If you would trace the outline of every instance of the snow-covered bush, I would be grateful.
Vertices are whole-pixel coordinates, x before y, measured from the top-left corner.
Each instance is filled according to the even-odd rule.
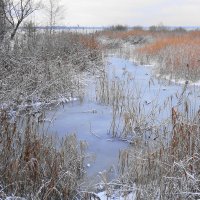
[[[11,46],[10,41],[4,41],[4,44],[1,44],[0,53],[0,103],[9,103],[20,104],[25,101],[48,101],[51,99],[55,99],[61,96],[77,96],[81,95],[81,88],[83,88],[84,83],[83,78],[88,74],[97,73],[101,62],[101,51],[95,39],[92,35],[85,35],[67,32],[61,32],[50,34],[47,32],[34,32],[31,34],[26,34],[20,33]]]

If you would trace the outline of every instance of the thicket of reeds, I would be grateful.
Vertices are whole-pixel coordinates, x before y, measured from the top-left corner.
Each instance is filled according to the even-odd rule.
[[[161,105],[159,107],[156,100],[150,104],[147,109],[148,102],[141,98],[144,91],[135,79],[134,75],[129,72],[124,67],[122,77],[117,77],[114,70],[111,75],[106,74],[106,68],[104,73],[100,76],[97,82],[96,96],[96,100],[101,103],[111,106],[112,110],[112,119],[109,132],[112,137],[117,137],[122,138],[129,141],[131,143],[143,139],[149,135],[152,137],[156,137],[158,133],[158,129],[160,129],[160,125],[155,123],[157,118],[163,109],[167,109],[171,105],[169,99]],[[149,80],[149,90],[151,87],[151,80]],[[145,133],[148,132],[148,134]]]
[[[0,110],[0,199],[6,199],[6,197],[19,197],[27,199],[69,199],[75,199],[80,182],[83,177],[84,173],[83,165],[85,154],[84,155],[86,145],[85,142],[79,142],[74,134],[69,135],[62,139],[57,139],[52,136],[42,133],[38,126],[40,126],[33,115],[27,114],[23,122],[17,117],[11,120],[6,110]]]
[[[157,67],[157,72],[161,75],[170,75],[171,78],[180,79],[187,79],[193,81],[199,80],[200,70],[200,61],[199,57],[200,53],[200,31],[189,31],[191,32],[186,32],[179,34],[167,34],[159,36],[158,34],[154,41],[147,44],[137,50],[138,58],[144,62],[155,63]]]
[[[120,155],[120,167],[121,177],[120,182],[124,183],[124,187],[131,192],[136,192],[136,198],[139,199],[185,199],[198,199],[200,196],[199,181],[200,175],[200,142],[199,137],[200,131],[199,118],[200,120],[199,111],[193,119],[189,120],[184,119],[181,114],[174,108],[172,108],[172,123],[173,127],[171,140],[167,146],[161,144],[154,151],[142,148],[138,146],[133,148],[128,151],[122,151]]]
[[[166,200],[171,199],[182,199],[186,200],[191,199],[200,199],[200,189],[199,185],[200,173],[200,112],[193,110],[192,105],[187,104],[186,102],[181,106],[171,107],[171,113],[171,117],[167,123],[160,124],[156,127],[150,115],[145,115],[140,106],[136,101],[128,107],[125,101],[121,101],[121,90],[118,89],[117,97],[116,101],[124,102],[123,106],[114,106],[115,103],[111,101],[111,105],[113,105],[113,120],[111,126],[111,133],[113,137],[119,137],[128,140],[132,146],[127,150],[122,150],[119,154],[119,179],[110,182],[106,182],[105,186],[108,196],[116,192],[125,197],[131,193],[135,195],[137,200],[144,199],[162,199]],[[165,109],[170,109],[168,105]],[[130,108],[129,112],[126,111]],[[125,119],[124,116],[124,110],[125,112]]]
[[[104,184],[108,195],[116,192],[120,192],[122,196],[126,196],[131,193],[136,194],[136,199],[196,199],[200,198],[199,180],[200,168],[200,158],[199,154],[200,150],[200,113],[191,102],[187,101],[184,95],[187,85],[187,81],[180,92],[173,95],[168,98],[163,102],[159,102],[159,106],[156,102],[144,102],[141,97],[143,94],[144,90],[141,90],[133,75],[124,68],[124,72],[120,78],[115,75],[115,70],[112,75],[104,74],[99,79],[97,90],[97,100],[101,103],[112,106],[112,114],[113,118],[111,124],[110,131],[111,137],[118,137],[129,141],[131,145],[130,149],[121,151],[119,155],[119,179],[108,183]],[[161,120],[159,114],[168,111],[169,116]],[[172,98],[177,99],[177,104],[172,108]],[[150,78],[148,89],[151,90],[152,83]]]

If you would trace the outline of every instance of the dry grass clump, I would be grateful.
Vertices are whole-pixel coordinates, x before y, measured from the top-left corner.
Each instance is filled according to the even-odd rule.
[[[35,117],[31,115],[27,115],[22,127],[17,119],[13,120],[10,120],[7,112],[1,109],[0,114],[0,198],[5,199],[6,196],[14,196],[23,197],[27,199],[67,199],[71,200],[76,193],[79,182],[83,175],[83,170],[84,150],[85,146],[84,142],[78,142],[75,135],[70,135],[57,142],[50,136],[39,133]]]
[[[199,57],[200,51],[200,31],[193,31],[192,32],[188,32],[181,34],[169,34],[161,37],[157,37],[153,42],[145,45],[137,50],[140,59],[144,59],[144,61],[150,62],[155,61],[158,66],[158,70],[161,75],[170,75],[174,78],[185,78],[196,81],[199,77],[200,67],[200,61]]]
[[[120,155],[120,167],[121,177],[120,181],[129,188],[134,185],[137,199],[186,199],[198,199],[200,196],[199,181],[200,175],[199,171],[200,167],[200,142],[199,138],[200,130],[199,121],[200,117],[198,112],[194,119],[190,121],[186,120],[173,108],[172,111],[172,123],[173,127],[172,132],[172,137],[168,146],[162,145],[162,141],[160,141],[160,145],[152,151],[145,147],[145,150],[138,146],[133,148],[129,151],[122,151]]]

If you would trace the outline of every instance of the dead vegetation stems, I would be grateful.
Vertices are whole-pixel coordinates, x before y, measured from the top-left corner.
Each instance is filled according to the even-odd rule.
[[[21,130],[18,126],[18,122],[9,120],[8,115],[6,111],[1,110],[0,123],[0,166],[0,197],[3,198],[10,195],[21,197],[28,199],[71,199],[75,195],[80,181],[84,174],[83,164],[85,147],[84,142],[78,142],[75,135],[70,135],[56,142],[55,138],[39,133],[35,119],[31,116],[27,116],[25,125]]]

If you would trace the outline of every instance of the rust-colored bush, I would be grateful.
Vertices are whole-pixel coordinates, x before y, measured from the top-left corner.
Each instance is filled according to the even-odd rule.
[[[79,42],[85,47],[92,50],[98,49],[100,48],[99,44],[96,39],[93,35],[81,35],[83,34],[79,35]]]

